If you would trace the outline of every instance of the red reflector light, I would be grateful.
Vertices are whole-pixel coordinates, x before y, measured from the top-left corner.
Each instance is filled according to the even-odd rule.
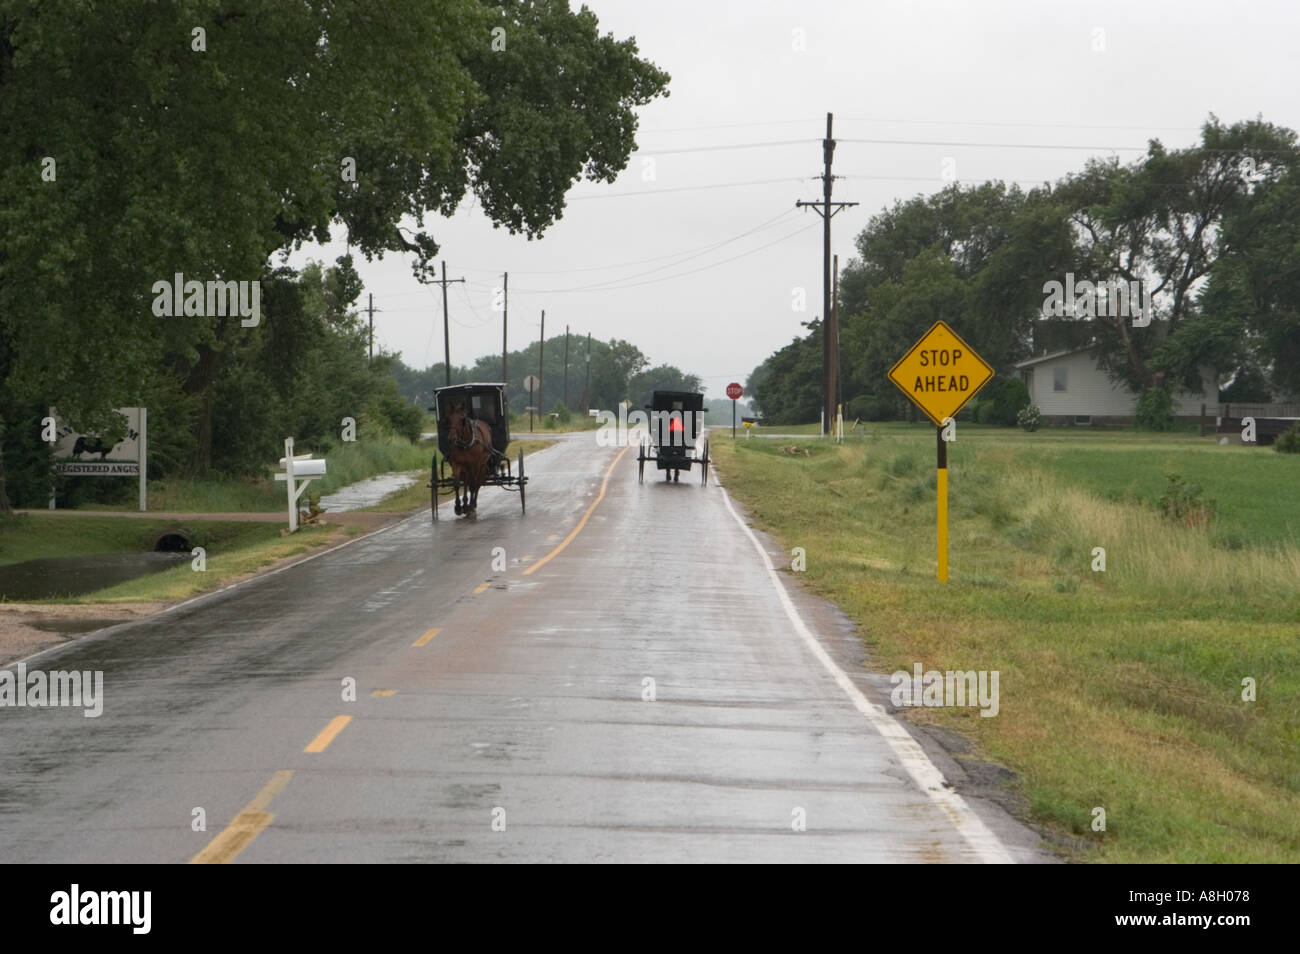
[[[684,431],[683,423],[680,419],[671,419],[669,426],[670,431]]]

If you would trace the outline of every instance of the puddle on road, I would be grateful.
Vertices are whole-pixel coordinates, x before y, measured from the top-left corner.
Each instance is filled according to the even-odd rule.
[[[377,504],[390,494],[404,489],[416,483],[417,478],[407,473],[396,472],[373,476],[357,482],[328,495],[322,496],[320,504],[327,512],[337,513],[350,511]]]
[[[0,598],[12,601],[27,601],[84,594],[189,562],[192,556],[187,552],[146,552],[142,553],[121,553],[39,559],[0,567]]]

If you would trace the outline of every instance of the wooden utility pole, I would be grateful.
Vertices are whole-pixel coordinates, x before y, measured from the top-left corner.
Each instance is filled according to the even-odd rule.
[[[539,364],[537,395],[536,405],[538,409],[539,418],[542,413],[543,404],[541,394],[542,396],[544,360],[545,329],[545,310],[541,311],[541,330]]]
[[[449,283],[465,282],[464,278],[451,280],[447,279],[445,261],[441,265],[442,279],[436,282],[442,286],[444,329],[445,377],[445,383],[450,386],[450,368],[449,345],[447,287]]]
[[[502,358],[502,366],[501,381],[508,385],[509,380],[507,370],[508,355],[507,340],[508,312],[508,271],[503,276],[503,335]]]
[[[591,354],[590,350],[591,336],[588,332],[585,356],[586,370],[586,377],[584,386],[583,409],[582,407],[583,415],[586,416],[590,407],[589,386],[590,380]]]
[[[567,409],[569,400],[568,389],[568,373],[569,351],[569,327],[566,323],[565,339],[564,362],[563,404]]]
[[[373,293],[369,293],[369,305],[368,309],[369,317],[369,361],[373,364],[373,315],[375,310],[373,304]]]
[[[832,272],[831,251],[831,218],[843,208],[858,205],[856,202],[831,202],[833,180],[832,165],[835,141],[832,137],[833,114],[827,112],[826,135],[823,141],[824,158],[823,197],[821,201],[796,201],[796,207],[811,207],[823,217],[823,299],[822,322],[823,346],[823,434],[828,433],[834,418],[836,390],[832,366],[832,343],[828,328],[830,321],[832,296],[831,291]]]
[[[838,255],[833,255],[832,260],[832,287],[829,330],[829,339],[831,348],[829,368],[830,372],[830,388],[836,411],[831,427],[837,439],[839,438],[837,427],[841,410],[839,352],[838,293]]]

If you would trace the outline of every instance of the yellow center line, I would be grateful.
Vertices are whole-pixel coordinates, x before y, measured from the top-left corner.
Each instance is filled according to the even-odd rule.
[[[489,582],[484,582],[474,589],[473,594],[476,595],[483,593],[487,589],[489,588],[490,584]]]
[[[416,648],[424,646],[440,633],[440,629],[434,627],[426,632],[412,644],[412,648]]]
[[[371,693],[372,697],[386,698],[395,695],[397,690],[391,689],[378,689],[380,690],[375,690]]]
[[[352,720],[352,716],[341,715],[335,717],[313,740],[304,750],[305,753],[319,753],[324,751],[348,723]]]
[[[275,773],[270,781],[221,833],[216,836],[208,845],[191,859],[190,864],[221,864],[228,863],[253,841],[269,824],[274,816],[266,812],[270,802],[284,787],[293,774],[292,770],[280,770]]]
[[[523,575],[528,575],[540,568],[565,549],[584,527],[593,512],[605,496],[608,483],[614,469],[622,458],[631,448],[630,443],[617,455],[605,474],[599,494],[567,537],[550,552],[540,560],[526,569]]]

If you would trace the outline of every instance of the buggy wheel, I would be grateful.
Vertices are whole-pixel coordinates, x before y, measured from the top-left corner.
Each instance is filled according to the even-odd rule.
[[[430,480],[431,498],[431,507],[432,523],[436,524],[438,520],[438,478],[437,457],[436,452],[431,462],[431,476]]]
[[[644,465],[646,460],[645,451],[646,450],[644,442],[639,444],[638,463],[638,483],[644,483]]]
[[[701,461],[701,486],[707,486],[709,459],[709,444],[706,437],[703,445],[703,449]]]
[[[526,502],[525,498],[526,484],[524,465],[524,458],[522,448],[518,453],[518,470],[517,475],[518,487],[521,505],[521,514],[526,513]]]

